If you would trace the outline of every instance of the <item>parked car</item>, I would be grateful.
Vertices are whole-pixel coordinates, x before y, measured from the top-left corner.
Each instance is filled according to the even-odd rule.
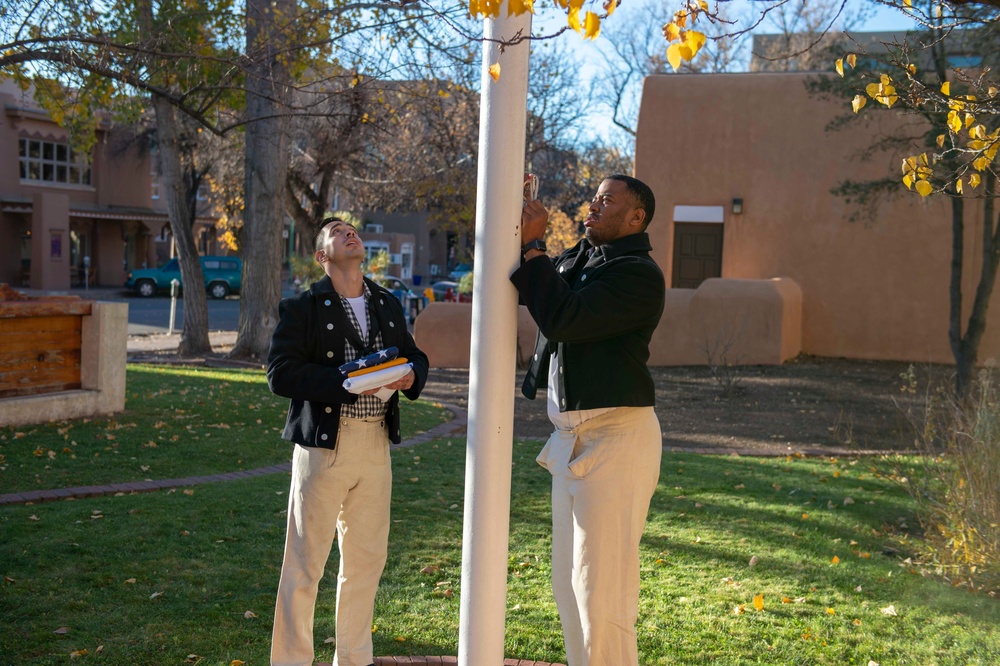
[[[461,263],[454,266],[452,270],[447,274],[448,279],[457,282],[465,275],[472,272],[473,268],[472,263]]]
[[[458,282],[448,280],[436,282],[431,286],[434,296],[435,302],[449,302],[448,294],[450,290],[451,296],[450,302],[462,302],[464,303],[471,302],[471,294],[460,294]]]
[[[206,289],[211,297],[221,300],[231,293],[239,293],[241,286],[242,263],[240,258],[228,256],[200,256]],[[136,291],[140,296],[151,297],[160,292],[169,291],[172,279],[182,282],[178,259],[174,258],[162,267],[157,269],[139,269],[128,272],[125,287]]]

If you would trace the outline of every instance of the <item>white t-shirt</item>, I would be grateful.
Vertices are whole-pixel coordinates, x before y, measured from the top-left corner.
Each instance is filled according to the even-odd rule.
[[[574,429],[584,422],[606,412],[611,411],[615,407],[598,408],[583,410],[576,410],[560,411],[560,404],[564,396],[559,395],[559,368],[558,351],[551,354],[548,376],[547,403],[547,414],[552,424],[559,430],[570,430]]]
[[[366,306],[366,300],[364,295],[354,298],[346,298],[352,309],[359,324],[362,334],[362,340],[367,340],[369,332],[368,329],[368,322]]]

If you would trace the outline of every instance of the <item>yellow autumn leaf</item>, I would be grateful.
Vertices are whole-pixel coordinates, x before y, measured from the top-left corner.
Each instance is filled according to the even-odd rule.
[[[840,559],[839,557],[835,555],[831,560],[831,563],[835,565],[840,563]]]
[[[914,179],[912,173],[908,173],[903,176],[902,182],[905,184],[908,189],[912,190],[913,181]]]
[[[990,161],[987,157],[983,156],[973,161],[973,167],[978,171],[984,171],[988,166]]]
[[[803,513],[802,516],[801,516],[803,520],[805,520],[809,519],[809,514],[807,513]]]
[[[706,35],[700,32],[692,30],[688,30],[685,34],[684,41],[685,45],[690,49],[691,54],[690,58],[685,58],[691,61],[698,52],[707,41]]]
[[[974,188],[978,187],[981,181],[980,175],[976,174],[971,174],[969,177],[969,182],[971,187]]]
[[[943,148],[945,140],[945,136],[946,135],[942,134],[936,137],[936,143],[939,148]]]
[[[740,615],[744,613],[745,611],[745,606],[741,604],[734,607],[733,612],[734,615]]]
[[[680,49],[682,45],[679,43],[674,43],[669,46],[666,52],[667,60],[676,72],[680,68],[681,60]]]
[[[599,36],[600,32],[600,19],[597,14],[587,11],[585,15],[584,24],[584,37],[593,40]]]
[[[912,8],[913,0],[903,0],[905,8]]]
[[[997,95],[1000,90],[998,90],[998,88],[994,86],[990,86],[988,89],[988,94],[991,98]]]
[[[507,16],[518,16],[524,14],[525,12],[529,12],[533,13],[533,0],[508,0],[508,9]]]
[[[920,180],[916,182],[915,187],[917,191],[922,197],[926,197],[933,191],[933,187],[928,181],[924,180]]]
[[[866,86],[865,90],[869,97],[876,99],[879,95],[881,91],[881,86],[877,83],[871,83]]]
[[[985,139],[986,135],[985,127],[981,124],[973,127],[969,130],[969,136],[974,139]]]
[[[835,62],[835,68],[838,74],[842,77],[844,76],[843,59],[837,59]]]
[[[883,72],[880,76],[880,81],[883,86],[889,86],[892,82],[891,76]]]
[[[835,609],[833,608],[827,608],[826,611],[827,614],[831,615],[835,615],[836,613]]]
[[[965,127],[968,128],[975,122],[975,116],[970,113],[966,113],[964,119],[965,123]]]
[[[681,29],[676,23],[672,22],[663,26],[662,32],[668,43],[680,39]]]
[[[911,75],[915,75],[917,71],[916,65],[911,63],[907,66],[907,70]]]
[[[792,599],[787,597],[782,597],[781,602],[783,604],[785,604],[792,603]]]
[[[963,194],[963,183],[961,179],[958,179],[955,184],[955,188],[957,193],[959,194]]]
[[[567,21],[569,26],[578,33],[582,33],[582,26],[579,15],[579,8],[573,8],[572,3],[567,16]]]
[[[609,18],[613,14],[619,3],[618,0],[608,0],[602,5]]]
[[[858,113],[866,104],[866,98],[861,95],[856,95],[852,101],[852,106],[854,113]]]
[[[245,662],[241,660],[237,659],[234,659],[231,661],[229,666],[244,666]]]
[[[902,165],[902,169],[904,173],[911,172],[915,170],[917,166],[916,156],[911,156],[904,159]]]
[[[469,13],[473,18],[477,17],[480,13],[479,0],[469,0],[469,6],[468,4]]]
[[[706,12],[710,11],[709,10],[709,5],[707,1],[708,0],[698,0],[698,4],[701,9]]]
[[[753,604],[757,611],[762,611],[764,608],[763,594],[757,594],[753,599]]]
[[[961,131],[962,127],[962,123],[958,115],[957,111],[953,110],[949,112],[947,119],[947,123],[952,132],[956,134]]]
[[[851,53],[846,56],[845,61],[852,69],[856,67],[856,54]]]
[[[950,96],[950,82],[946,81],[942,85],[940,90],[942,94],[946,96]]]
[[[488,73],[495,83],[499,80],[501,73],[501,68],[500,63],[495,63],[488,68]]]
[[[684,10],[675,12],[674,21],[679,27],[684,28],[686,27],[687,18],[688,14]]]

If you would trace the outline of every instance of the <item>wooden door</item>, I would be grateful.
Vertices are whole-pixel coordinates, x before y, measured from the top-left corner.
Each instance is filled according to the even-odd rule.
[[[675,223],[674,228],[672,288],[697,288],[706,278],[721,277],[721,266],[724,225],[712,223]]]

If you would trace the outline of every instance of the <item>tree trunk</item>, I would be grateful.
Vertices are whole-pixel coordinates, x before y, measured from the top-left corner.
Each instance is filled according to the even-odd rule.
[[[978,357],[978,351],[986,326],[990,301],[1000,265],[1000,229],[994,223],[993,215],[996,178],[988,169],[983,175],[983,183],[985,196],[983,214],[983,234],[982,267],[966,331],[958,346],[959,351],[956,355],[956,392],[961,398],[965,397],[972,382]]]
[[[277,323],[277,314],[281,291],[282,228],[285,211],[284,201],[287,169],[287,133],[283,102],[287,94],[287,70],[279,56],[284,41],[277,26],[276,16],[291,17],[295,6],[294,0],[279,0],[273,3],[262,0],[247,0],[246,50],[252,61],[247,74],[247,115],[245,181],[245,201],[243,241],[243,277],[238,337],[230,357],[263,360],[267,356],[271,335]]]
[[[185,357],[201,355],[211,352],[208,330],[207,302],[202,269],[193,232],[195,213],[193,206],[194,198],[181,175],[182,170],[175,108],[162,98],[154,98],[153,102],[156,119],[158,145],[161,168],[161,192],[165,198],[172,231],[176,245],[184,290],[184,317],[178,356]]]
[[[169,221],[176,245],[182,281],[187,287],[184,292],[184,317],[178,356],[185,357],[200,355],[211,352],[208,330],[207,304],[203,273],[193,234],[195,196],[193,192],[188,192],[182,175],[180,139],[177,124],[176,109],[163,98],[155,96],[152,101],[155,114],[161,173],[161,191],[166,201]],[[145,0],[137,4],[138,23],[145,32],[153,33],[156,28],[151,1]]]

